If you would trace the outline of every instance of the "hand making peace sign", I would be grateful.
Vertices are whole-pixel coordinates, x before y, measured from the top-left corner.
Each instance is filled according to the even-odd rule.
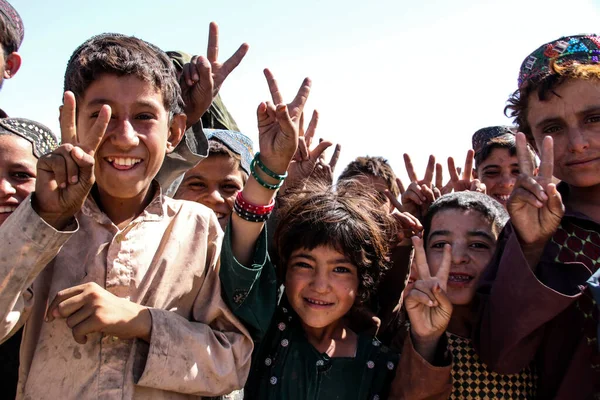
[[[435,157],[430,155],[425,174],[423,179],[418,179],[411,160],[409,154],[404,154],[404,160],[408,176],[411,182],[406,191],[402,194],[401,199],[403,210],[419,218],[424,217],[430,204],[435,200],[436,196],[433,189],[433,180],[435,165]]]
[[[526,257],[532,268],[536,266],[545,245],[557,229],[564,214],[564,207],[561,196],[552,180],[554,165],[553,137],[546,136],[543,141],[538,175],[534,176],[534,165],[528,151],[526,138],[523,133],[517,133],[516,138],[517,155],[520,173],[507,204],[508,211]]]
[[[94,155],[102,140],[111,118],[111,109],[107,104],[102,107],[96,120],[90,131],[82,135],[76,130],[76,101],[73,92],[65,92],[60,114],[61,140],[62,144],[54,151],[40,158],[37,165],[37,174],[35,194],[32,204],[37,213],[48,223],[58,229],[62,229],[81,208],[95,181],[94,172]]]
[[[450,175],[450,182],[446,185],[442,191],[442,195],[448,193],[452,190],[456,192],[461,191],[474,191],[482,193],[486,193],[486,187],[479,179],[473,179],[473,170],[474,152],[471,148],[467,153],[464,167],[462,171],[462,177],[459,177],[459,173],[455,165],[455,160],[451,157],[448,158],[448,167]]]

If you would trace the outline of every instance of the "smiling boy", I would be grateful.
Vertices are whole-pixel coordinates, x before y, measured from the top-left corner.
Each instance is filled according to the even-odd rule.
[[[18,398],[185,398],[224,394],[243,386],[248,372],[252,345],[249,335],[221,299],[218,258],[222,233],[213,212],[198,204],[173,200],[162,195],[160,186],[153,180],[168,153],[177,146],[187,125],[181,94],[170,59],[157,48],[138,39],[116,34],[105,34],[90,39],[77,49],[69,61],[65,78],[65,95],[60,117],[62,146],[39,161],[35,192],[0,228],[0,239],[7,244],[0,266],[0,336],[6,338],[25,323],[21,360]],[[209,79],[205,96],[214,96]],[[211,77],[209,66],[204,77]]]
[[[516,136],[520,173],[507,206],[511,219],[499,241],[498,250],[483,279],[480,292],[484,301],[477,336],[481,356],[496,372],[513,373],[534,361],[538,372],[538,397],[545,399],[591,399],[600,397],[600,361],[597,332],[598,310],[586,282],[597,269],[600,250],[600,41],[597,35],[577,35],[561,38],[541,46],[524,60],[519,75],[519,88],[509,100],[508,108],[522,133]],[[534,167],[527,155],[526,140],[536,148],[541,160],[538,177],[533,175]],[[562,181],[557,187],[552,182],[553,176]]]

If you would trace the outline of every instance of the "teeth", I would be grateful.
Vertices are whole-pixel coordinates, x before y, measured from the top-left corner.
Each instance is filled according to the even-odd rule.
[[[312,299],[307,298],[306,300],[310,303],[312,304],[319,305],[330,305],[331,303],[324,302]]]
[[[0,213],[10,213],[15,211],[17,207],[9,206],[0,206]]]
[[[459,282],[467,282],[471,280],[473,278],[467,275],[457,274],[451,274],[450,273],[448,281]]]
[[[508,201],[508,200],[510,196],[508,195],[496,195],[496,198],[502,201]]]
[[[107,161],[116,165],[123,166],[132,166],[142,161],[138,158],[134,158],[116,157],[118,158],[107,157]]]
[[[225,217],[226,215],[222,213],[215,212],[216,215],[218,219]]]

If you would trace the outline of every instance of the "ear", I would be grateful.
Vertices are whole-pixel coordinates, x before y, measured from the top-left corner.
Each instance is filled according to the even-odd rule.
[[[185,114],[177,114],[172,117],[171,124],[169,128],[169,135],[167,139],[167,145],[166,152],[169,153],[173,152],[182,139],[184,135],[186,128],[186,119],[187,119]]]
[[[21,64],[21,57],[18,53],[14,52],[9,54],[5,61],[3,75],[4,79],[9,79],[13,77],[17,73],[20,68]]]
[[[473,170],[472,175],[474,179],[479,179],[477,171],[474,167]]]

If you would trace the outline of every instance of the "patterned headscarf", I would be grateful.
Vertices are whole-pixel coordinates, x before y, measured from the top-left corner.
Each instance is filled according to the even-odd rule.
[[[56,149],[58,145],[56,138],[49,128],[37,122],[22,118],[5,118],[0,120],[0,135],[12,134],[24,138],[32,144],[34,157],[38,158]]]
[[[508,126],[493,126],[489,127],[483,128],[475,132],[472,137],[472,147],[476,154],[480,152],[486,145],[491,140],[495,138],[500,137],[507,135],[511,135],[514,137],[515,133],[512,127]]]
[[[548,76],[552,74],[550,67],[552,63],[559,65],[561,64],[575,62],[583,64],[599,63],[600,49],[600,37],[595,34],[587,34],[585,35],[576,35],[563,37],[543,45],[538,48],[525,59],[521,65],[518,82],[520,88],[528,82],[536,83]]]
[[[0,0],[0,13],[4,18],[7,23],[11,24],[16,31],[18,38],[17,49],[19,48],[23,40],[24,36],[24,27],[23,22],[20,16],[16,10],[5,0]]]
[[[239,132],[226,130],[204,129],[204,131],[209,141],[214,140],[220,141],[232,151],[241,156],[241,160],[240,167],[250,176],[250,166],[253,159],[253,143],[251,139]]]

